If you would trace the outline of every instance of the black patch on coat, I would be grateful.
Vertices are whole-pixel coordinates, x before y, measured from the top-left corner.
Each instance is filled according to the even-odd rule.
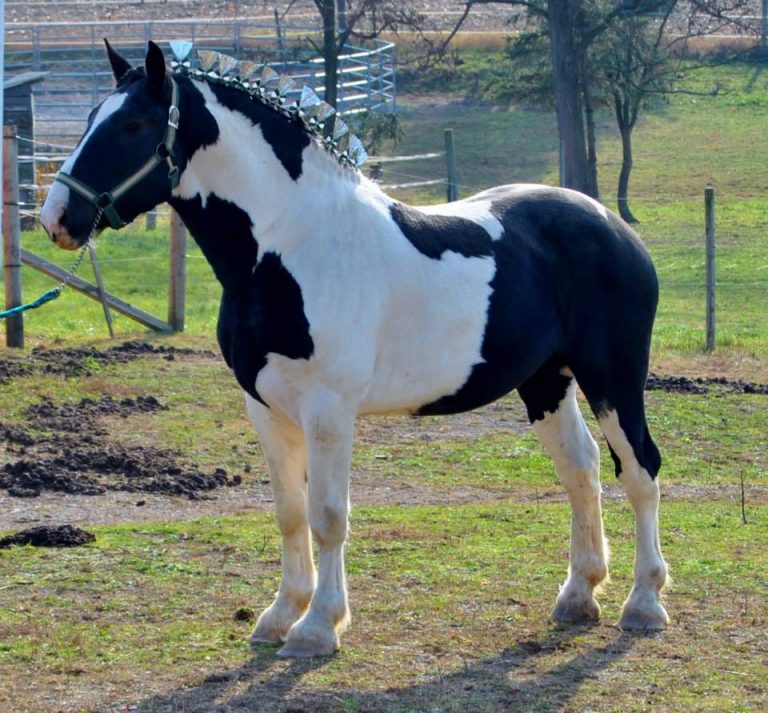
[[[257,259],[258,245],[252,231],[252,223],[247,213],[235,204],[212,194],[207,197],[205,208],[199,195],[191,199],[172,199],[171,204],[177,211],[212,267],[217,278],[225,290],[238,290],[249,282]]]
[[[469,219],[451,216],[429,215],[402,203],[395,203],[390,206],[390,215],[406,237],[418,251],[430,258],[439,260],[446,251],[451,251],[467,257],[485,257],[493,254],[491,237],[485,229]]]
[[[210,194],[204,209],[200,196],[190,200],[176,200],[172,202],[207,258],[224,289],[220,308],[217,335],[222,354],[243,389],[252,396],[261,401],[255,385],[257,374],[266,365],[269,352],[293,359],[308,359],[315,353],[300,287],[275,253],[267,252],[258,263],[258,245],[252,233],[252,224],[246,212],[231,202]]]
[[[229,109],[243,114],[255,125],[259,126],[265,139],[271,147],[276,156],[293,180],[298,180],[302,173],[302,152],[309,144],[311,140],[300,124],[268,107],[239,90],[220,85],[212,84],[211,89],[220,103]]]
[[[176,77],[180,93],[179,105],[180,117],[180,127],[176,137],[175,160],[182,173],[190,159],[198,150],[216,143],[220,135],[220,130],[214,117],[206,107],[204,98],[202,94],[189,79],[182,77]]]
[[[267,364],[267,354],[272,353],[279,354],[291,359],[309,359],[314,352],[314,344],[309,331],[309,324],[304,312],[304,305],[300,287],[289,271],[285,268],[277,254],[270,252],[264,255],[254,270],[249,284],[243,289],[236,291],[224,291],[219,315],[217,335],[221,350],[228,364],[232,368],[241,387],[252,396],[263,403],[256,389],[256,379],[260,370]]]
[[[573,378],[561,373],[564,366],[560,358],[554,358],[546,363],[531,377],[518,387],[518,391],[525,405],[530,423],[541,420],[548,414],[552,414],[557,411],[567,392]]]
[[[547,255],[542,252],[534,235],[505,232],[500,240],[489,242],[496,267],[494,276],[490,283],[491,290],[481,351],[482,362],[474,365],[467,380],[458,391],[421,407],[417,413],[425,415],[449,414],[470,410],[494,401],[517,387],[535,373],[545,361],[558,351],[563,339],[553,286],[546,277],[549,270]]]

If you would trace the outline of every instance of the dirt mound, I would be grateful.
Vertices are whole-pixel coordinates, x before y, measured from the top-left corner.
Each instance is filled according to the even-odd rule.
[[[109,490],[168,494],[197,499],[216,488],[240,485],[241,475],[230,476],[222,467],[205,474],[196,464],[186,465],[177,451],[135,446],[127,447],[108,439],[109,431],[101,420],[106,417],[127,418],[135,414],[146,414],[168,409],[153,396],[141,396],[117,400],[108,395],[96,400],[86,398],[75,404],[55,404],[51,399],[44,399],[24,412],[30,430],[0,424],[0,438],[8,444],[8,450],[21,457],[7,463],[0,472],[0,486],[14,497],[37,497],[44,491],[86,495],[99,495]]]
[[[62,433],[81,432],[87,431],[90,435],[104,435],[106,431],[97,427],[98,418],[105,416],[118,416],[124,418],[137,413],[149,413],[168,410],[154,396],[139,396],[135,398],[125,398],[119,401],[106,394],[97,401],[85,397],[77,404],[67,404],[57,405],[45,397],[41,402],[26,409],[25,415],[33,428],[40,430],[58,431]]]
[[[72,446],[57,456],[31,459],[24,458],[7,464],[0,473],[0,487],[6,488],[10,495],[18,497],[35,497],[44,490],[85,495],[98,495],[110,490],[156,493],[185,496],[191,499],[200,498],[201,494],[225,486],[232,486],[241,484],[241,476],[230,477],[225,469],[219,467],[211,474],[206,474],[194,466],[181,465],[178,453],[168,450],[133,447],[129,449],[114,443],[91,443],[80,447]]]
[[[648,378],[646,385],[646,390],[661,390],[668,392],[698,394],[709,393],[712,387],[719,392],[768,395],[768,385],[729,379],[724,377],[715,377],[707,378],[703,377],[691,378],[683,376],[661,376],[651,373]]]
[[[42,526],[30,528],[0,539],[0,548],[6,548],[16,545],[30,545],[38,547],[71,547],[83,545],[95,541],[96,537],[91,533],[70,525],[62,525],[60,526]]]

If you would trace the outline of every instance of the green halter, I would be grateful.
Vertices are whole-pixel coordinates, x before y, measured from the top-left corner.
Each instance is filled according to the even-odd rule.
[[[172,190],[177,187],[180,179],[179,167],[174,162],[173,149],[180,116],[178,106],[179,89],[175,80],[169,77],[171,84],[171,104],[169,108],[168,120],[162,142],[158,145],[153,156],[139,169],[113,189],[100,194],[69,174],[59,171],[54,180],[63,183],[103,211],[109,225],[114,229],[121,228],[128,224],[120,216],[115,205],[118,200],[131,189],[154,171],[157,166],[165,162],[169,168],[168,176]]]

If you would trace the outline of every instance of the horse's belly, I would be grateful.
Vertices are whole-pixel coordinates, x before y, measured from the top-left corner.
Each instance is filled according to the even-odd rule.
[[[386,319],[381,323],[377,340],[374,367],[361,407],[363,413],[400,412],[414,412],[422,405],[460,389],[470,376],[475,366],[483,362],[482,349],[487,326],[491,293],[490,283],[495,269],[492,261],[473,259],[475,269],[464,273],[461,280],[451,280],[447,270],[444,285],[433,283],[434,293],[418,300],[407,294],[391,306]],[[451,256],[448,260],[467,261],[461,256]]]

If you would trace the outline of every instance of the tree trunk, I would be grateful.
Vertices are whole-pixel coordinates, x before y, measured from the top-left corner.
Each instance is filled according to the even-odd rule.
[[[616,117],[622,143],[622,160],[617,189],[617,201],[619,214],[624,221],[631,224],[638,222],[630,209],[628,201],[629,180],[633,165],[632,140],[632,133],[634,126],[634,122],[628,119],[626,107],[622,106],[622,101],[615,96],[615,103]]]
[[[572,30],[580,4],[580,0],[550,0],[548,4],[549,30],[554,73],[554,91],[559,134],[562,156],[562,166],[561,185],[588,193],[590,188],[581,94],[580,69],[582,62],[578,56],[574,35]]]
[[[321,15],[323,26],[323,42],[322,49],[325,75],[324,82],[324,94],[323,99],[332,106],[336,108],[337,100],[338,66],[338,57],[336,37],[336,0],[315,0]]]
[[[599,200],[599,190],[597,166],[596,135],[594,112],[594,108],[589,91],[587,86],[585,85],[583,93],[586,125],[587,151],[587,155],[588,189],[586,193],[594,198]]]

